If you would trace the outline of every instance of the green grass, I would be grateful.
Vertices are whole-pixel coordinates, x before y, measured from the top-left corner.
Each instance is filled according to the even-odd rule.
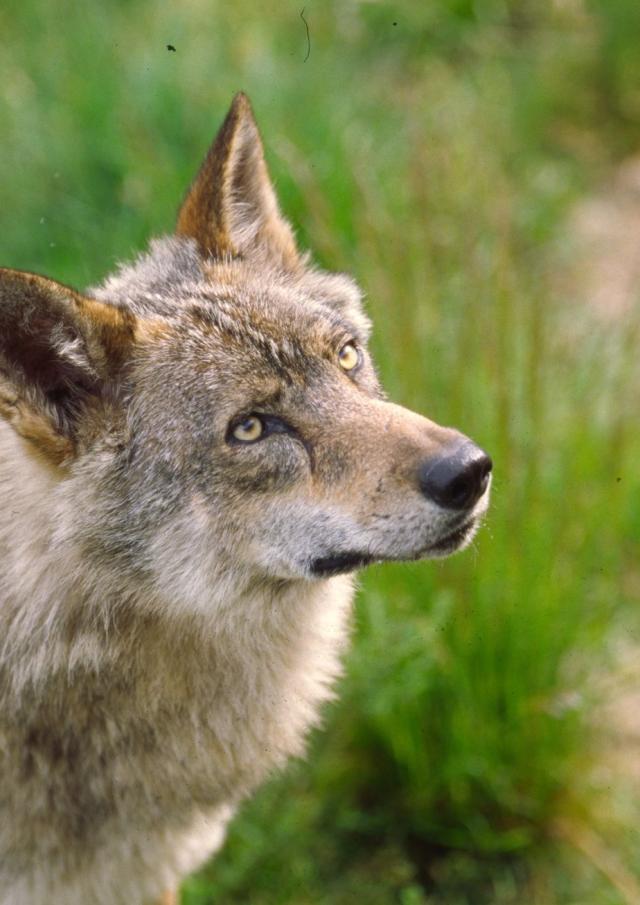
[[[2,124],[0,246],[1,264],[38,271],[82,287],[173,223],[176,207],[235,90],[245,89],[253,99],[284,208],[322,264],[354,272],[366,289],[376,329],[372,346],[392,398],[465,431],[491,452],[495,462],[493,505],[487,524],[471,550],[445,563],[379,567],[365,574],[357,607],[355,640],[338,704],[328,711],[326,730],[313,739],[308,763],[295,765],[246,804],[219,859],[185,887],[186,905],[250,902],[254,905],[426,904],[626,902],[617,870],[637,872],[637,813],[628,804],[622,778],[610,792],[598,787],[594,679],[610,668],[611,639],[637,631],[637,544],[640,533],[637,318],[604,328],[553,277],[570,253],[566,214],[622,158],[633,151],[640,105],[640,6],[631,0],[561,3],[499,0],[306,4],[312,50],[309,56],[300,4],[190,3],[171,6],[144,0],[95,4],[25,2],[1,13],[0,118]],[[560,823],[591,828],[618,866],[608,872],[557,837]]]

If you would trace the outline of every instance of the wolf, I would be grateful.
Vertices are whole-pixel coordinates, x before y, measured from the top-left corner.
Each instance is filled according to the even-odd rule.
[[[239,93],[179,210],[174,235],[152,241],[148,251],[84,294],[37,274],[0,269],[0,904],[5,905],[129,905],[173,901],[180,881],[217,850],[238,804],[289,758],[303,753],[305,737],[332,693],[348,638],[354,572],[372,562],[444,556],[469,544],[487,508],[492,464],[489,456],[465,436],[386,400],[366,346],[370,327],[357,285],[349,276],[322,271],[298,248],[290,225],[280,211],[249,100]]]

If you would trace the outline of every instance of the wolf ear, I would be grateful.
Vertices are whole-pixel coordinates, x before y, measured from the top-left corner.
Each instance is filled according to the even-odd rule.
[[[23,437],[32,442],[45,457],[59,465],[73,456],[79,418],[89,402],[100,395],[106,380],[116,373],[133,341],[134,318],[117,308],[86,298],[67,287],[38,275],[0,268],[0,415]]]
[[[265,161],[262,143],[248,97],[238,92],[212,146],[186,196],[178,215],[176,234],[196,239],[203,254],[213,256],[258,254],[286,270],[299,270],[301,263],[291,227],[281,214]]]

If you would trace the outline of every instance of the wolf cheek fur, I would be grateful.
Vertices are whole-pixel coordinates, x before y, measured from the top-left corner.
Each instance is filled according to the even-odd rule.
[[[371,561],[444,555],[468,543],[487,504],[491,462],[469,439],[384,400],[365,346],[369,327],[353,280],[318,270],[297,250],[291,228],[279,212],[249,102],[238,95],[180,210],[176,235],[153,242],[148,252],[85,296],[41,276],[1,269],[0,273],[0,904],[41,905],[52,901],[112,905],[148,902],[172,889],[219,846],[236,804],[288,757],[302,752],[305,736],[331,692],[348,633],[352,570]]]

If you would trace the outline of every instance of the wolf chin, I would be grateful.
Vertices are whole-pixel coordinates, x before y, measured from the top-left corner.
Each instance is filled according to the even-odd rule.
[[[447,555],[469,542],[487,505],[492,461],[466,437],[385,400],[366,347],[369,325],[353,280],[317,269],[299,249],[276,201],[249,101],[239,94],[179,210],[175,234],[152,242],[149,251],[84,295],[40,275],[0,269],[0,904],[5,905],[123,905],[172,901],[179,882],[218,849],[237,804],[291,755],[299,755],[340,670],[340,657],[347,643],[353,571],[372,562]]]

